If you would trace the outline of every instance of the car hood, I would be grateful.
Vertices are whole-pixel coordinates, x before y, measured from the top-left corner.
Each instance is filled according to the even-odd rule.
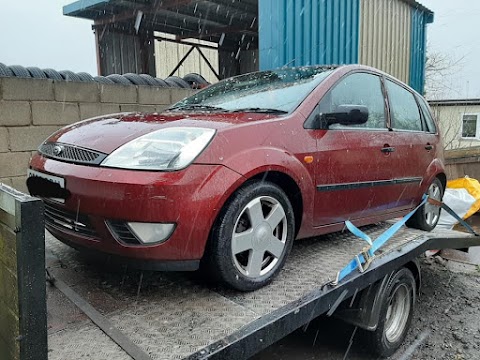
[[[164,128],[181,126],[190,127],[200,127],[211,128],[219,130],[248,123],[277,118],[279,115],[248,113],[181,113],[173,113],[151,114],[125,113],[102,116],[90,119],[62,128],[51,136],[47,141],[68,144],[90,149],[108,154],[122,145],[142,135]]]

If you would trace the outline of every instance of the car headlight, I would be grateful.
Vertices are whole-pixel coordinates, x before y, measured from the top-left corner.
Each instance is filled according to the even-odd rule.
[[[186,127],[174,127],[159,130],[139,137],[123,145],[114,151],[102,162],[101,166],[119,168],[149,170],[179,170],[184,168],[191,164],[194,160],[206,147],[213,137],[215,133],[214,129]]]

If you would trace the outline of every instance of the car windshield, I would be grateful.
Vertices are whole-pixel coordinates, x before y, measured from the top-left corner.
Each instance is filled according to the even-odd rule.
[[[308,94],[332,72],[332,68],[320,67],[302,67],[252,73],[227,79],[209,87],[202,91],[173,105],[169,110],[173,111],[180,110],[225,111],[247,111],[256,112],[289,113],[296,109],[299,104],[305,99]]]

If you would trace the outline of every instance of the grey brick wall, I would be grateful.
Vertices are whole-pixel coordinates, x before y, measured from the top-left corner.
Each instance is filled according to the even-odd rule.
[[[63,126],[91,117],[111,113],[133,111],[150,112],[161,111],[171,104],[189,95],[193,94],[193,90],[144,86],[109,85],[96,83],[85,83],[45,80],[40,79],[0,78],[0,182],[12,186],[21,191],[26,192],[25,184],[27,167],[31,155],[48,136]]]

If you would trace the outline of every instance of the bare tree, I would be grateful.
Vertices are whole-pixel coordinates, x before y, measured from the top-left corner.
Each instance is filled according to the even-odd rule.
[[[457,90],[452,88],[450,84],[453,77],[460,71],[464,61],[464,56],[460,56],[450,53],[435,51],[429,46],[427,46],[427,57],[425,71],[425,96],[430,100],[435,100],[451,98],[458,94]],[[441,107],[435,106],[431,106],[435,116],[438,120],[441,128],[444,142],[444,149],[449,150],[459,148],[463,145],[459,141],[461,135],[462,127],[462,118],[458,115],[444,109],[441,112]]]
[[[462,67],[464,60],[464,56],[457,56],[453,54],[436,51],[432,50],[430,46],[427,45],[427,56],[425,70],[425,95],[429,100],[445,98],[449,94],[458,92],[450,86],[450,80]]]

